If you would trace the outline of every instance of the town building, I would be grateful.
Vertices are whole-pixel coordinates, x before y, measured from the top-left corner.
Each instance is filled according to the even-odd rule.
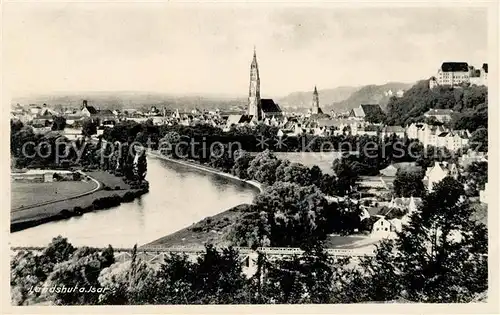
[[[425,175],[424,180],[427,184],[428,191],[432,191],[437,183],[443,180],[445,177],[450,176],[457,178],[458,176],[458,168],[455,164],[442,162],[444,163],[435,162],[433,166],[428,168]]]
[[[424,117],[429,118],[434,118],[438,121],[443,123],[448,122],[451,120],[451,115],[453,114],[453,110],[447,109],[431,109],[424,113]]]
[[[470,84],[479,86],[482,85],[487,86],[488,84],[488,64],[484,63],[480,69],[475,69],[474,67],[470,67]]]
[[[437,88],[435,87],[439,86],[439,84],[436,78],[437,77],[432,76],[429,80],[429,88],[432,89]]]
[[[461,167],[466,168],[466,167],[474,162],[487,162],[487,156],[485,152],[477,152],[471,149],[469,149],[466,153],[459,157],[458,162]]]
[[[486,183],[485,186],[484,190],[481,190],[480,193],[480,202],[487,204],[488,204],[488,183]]]
[[[364,120],[367,115],[372,115],[380,113],[384,113],[383,112],[379,104],[362,104],[357,108],[355,108],[350,111],[349,116],[351,119]]]
[[[385,126],[381,128],[380,136],[383,138],[395,135],[400,138],[403,138],[405,135],[405,128],[404,128],[400,126]]]

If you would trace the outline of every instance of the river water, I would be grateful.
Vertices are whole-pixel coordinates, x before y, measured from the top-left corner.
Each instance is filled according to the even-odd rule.
[[[10,234],[10,242],[12,246],[46,246],[54,236],[61,235],[67,238],[73,245],[82,246],[106,246],[110,244],[115,247],[131,247],[135,244],[142,245],[186,227],[206,217],[211,216],[235,206],[244,203],[251,203],[257,193],[256,189],[216,175],[210,174],[171,162],[148,156],[148,168],[147,177],[151,191],[130,203],[124,203],[115,208],[87,213],[82,216],[45,224]]]

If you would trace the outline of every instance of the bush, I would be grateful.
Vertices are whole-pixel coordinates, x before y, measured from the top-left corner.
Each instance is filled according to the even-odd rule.
[[[126,192],[123,196],[123,198],[122,198],[124,202],[129,202],[135,199],[135,197],[136,197],[134,193],[130,191]]]
[[[114,190],[121,190],[121,187],[119,186],[115,186]]]
[[[62,209],[64,210],[61,210],[59,214],[60,214],[61,217],[66,218],[70,218],[72,216],[70,211],[66,209]]]
[[[78,207],[74,207],[73,212],[74,214],[79,215],[83,214],[83,210],[82,208],[77,206]]]

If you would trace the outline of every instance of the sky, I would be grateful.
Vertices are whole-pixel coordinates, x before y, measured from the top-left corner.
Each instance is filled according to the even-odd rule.
[[[313,7],[253,4],[198,5],[155,3],[51,3],[53,4],[11,3],[3,4],[4,81],[12,95],[19,96],[31,93],[49,93],[59,91],[144,91],[178,94],[214,94],[244,96],[248,95],[250,63],[255,45],[260,71],[262,97],[277,97],[296,91],[312,90],[315,84],[320,89],[392,82],[412,82],[433,76],[443,61],[466,61],[478,67],[487,59],[487,10],[479,8],[473,9],[464,7],[392,8]]]

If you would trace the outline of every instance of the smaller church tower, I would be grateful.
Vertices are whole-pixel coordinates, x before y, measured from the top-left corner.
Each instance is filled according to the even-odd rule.
[[[319,97],[318,92],[316,86],[315,86],[313,94],[312,107],[312,114],[319,114],[323,112],[319,106]]]

